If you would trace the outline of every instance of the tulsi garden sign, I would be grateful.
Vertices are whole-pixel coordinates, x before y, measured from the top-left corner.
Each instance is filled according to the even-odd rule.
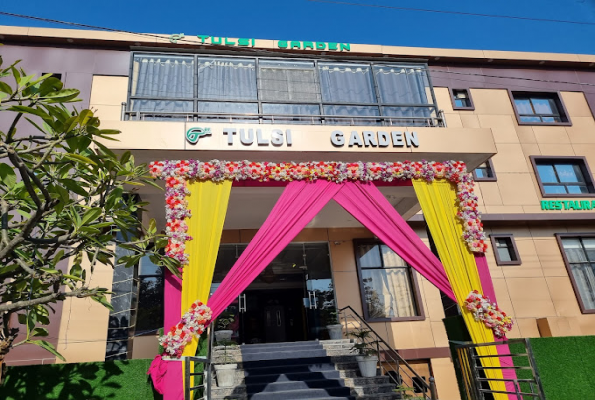
[[[302,41],[298,41],[276,40],[276,47],[280,49],[301,50],[340,51],[338,52],[350,51],[351,43],[322,42]],[[196,35],[201,44],[236,47],[255,47],[256,39],[252,38],[240,38],[234,39],[226,37],[221,37],[205,35]],[[170,42],[175,44],[187,37],[182,33],[178,34],[173,34],[169,36]]]
[[[595,210],[595,200],[541,200],[541,210]]]

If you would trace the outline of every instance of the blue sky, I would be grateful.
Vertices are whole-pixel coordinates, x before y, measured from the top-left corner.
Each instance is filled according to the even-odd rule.
[[[4,0],[0,11],[9,12],[138,32],[198,34],[234,37],[395,45],[402,46],[505,50],[595,54],[595,0],[500,0],[496,1],[458,0],[448,2],[433,0],[345,0],[354,3],[395,7],[404,7],[546,19],[566,20],[590,23],[589,25],[521,20],[398,10],[394,9],[314,2],[306,0],[262,0],[258,1],[216,0],[207,1],[103,0],[96,2],[69,0],[10,2]],[[61,27],[58,25],[4,16],[0,16],[0,25]]]

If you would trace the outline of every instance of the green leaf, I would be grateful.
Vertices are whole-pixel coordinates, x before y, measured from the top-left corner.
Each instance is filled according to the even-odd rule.
[[[25,314],[18,314],[18,322],[23,325],[26,324],[27,319],[27,315]]]
[[[38,108],[34,108],[20,105],[15,105],[8,108],[8,110],[17,112],[30,114],[38,116],[45,120],[47,119],[48,120],[52,118],[46,113],[42,110]]]
[[[14,187],[16,183],[16,175],[12,167],[4,163],[0,163],[0,178],[1,182],[9,188],[9,189]]]
[[[107,300],[104,295],[99,295],[97,296],[93,296],[92,299],[98,302],[103,305],[111,311],[115,311],[114,310],[112,306]]]
[[[50,92],[41,97],[43,99],[48,103],[57,103],[68,102],[75,99],[80,93],[80,91],[76,89],[64,89],[62,90]]]
[[[98,165],[94,161],[89,158],[80,155],[78,154],[68,153],[63,156],[74,161],[81,162],[79,163],[90,164],[96,166]]]
[[[73,280],[78,281],[84,281],[80,278],[69,274],[64,274],[63,276],[64,278]]]
[[[31,337],[32,336],[48,336],[48,334],[49,334],[47,329],[39,327],[38,327],[34,329],[33,329]]]
[[[61,179],[60,181],[66,188],[75,193],[82,196],[88,196],[88,193],[81,187],[77,181],[70,179]]]
[[[30,340],[29,343],[37,345],[41,347],[54,355],[63,361],[66,361],[64,357],[59,353],[57,351],[54,346],[50,343],[44,340]]]
[[[3,92],[8,94],[12,94],[13,90],[12,89],[9,85],[4,82],[1,82],[0,80],[0,92]]]
[[[87,224],[96,220],[102,213],[102,209],[98,207],[96,208],[92,208],[86,211],[83,216],[81,222],[81,226]]]

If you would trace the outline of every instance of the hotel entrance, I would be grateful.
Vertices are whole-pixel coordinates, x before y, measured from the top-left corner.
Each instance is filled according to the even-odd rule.
[[[232,339],[240,344],[286,342],[321,339],[328,339],[327,325],[335,308],[335,296],[332,276],[328,243],[292,243],[277,256],[274,260],[226,310],[221,316],[216,328],[233,330]],[[214,292],[246,247],[242,244],[235,245],[223,244],[220,247],[211,291]]]

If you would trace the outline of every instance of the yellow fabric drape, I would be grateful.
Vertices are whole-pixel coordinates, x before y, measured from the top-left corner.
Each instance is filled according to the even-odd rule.
[[[181,312],[182,316],[196,300],[207,303],[217,257],[232,184],[229,179],[222,182],[202,181],[188,182],[189,196],[187,196],[188,206],[192,216],[186,220],[189,228],[188,233],[193,239],[186,242],[186,252],[189,256],[189,264],[184,267],[182,284]],[[199,340],[196,338],[184,348],[183,356],[195,356]]]
[[[439,181],[429,182],[422,180],[413,180],[413,185],[418,199],[441,260],[458,302],[462,309],[466,298],[472,290],[477,290],[482,293],[482,288],[474,256],[468,249],[467,245],[462,238],[463,232],[461,223],[457,216],[458,209],[455,189],[449,181]],[[495,341],[492,330],[488,328],[480,321],[476,321],[471,313],[463,309],[463,317],[473,342],[478,343],[487,343]],[[498,357],[487,357],[482,359],[483,367],[501,367]],[[478,347],[478,355],[497,355],[496,346]],[[502,369],[486,370],[486,376],[495,379],[503,379]],[[506,391],[504,382],[500,381],[490,381],[491,390]],[[494,394],[496,400],[504,400],[509,398],[504,394]]]

